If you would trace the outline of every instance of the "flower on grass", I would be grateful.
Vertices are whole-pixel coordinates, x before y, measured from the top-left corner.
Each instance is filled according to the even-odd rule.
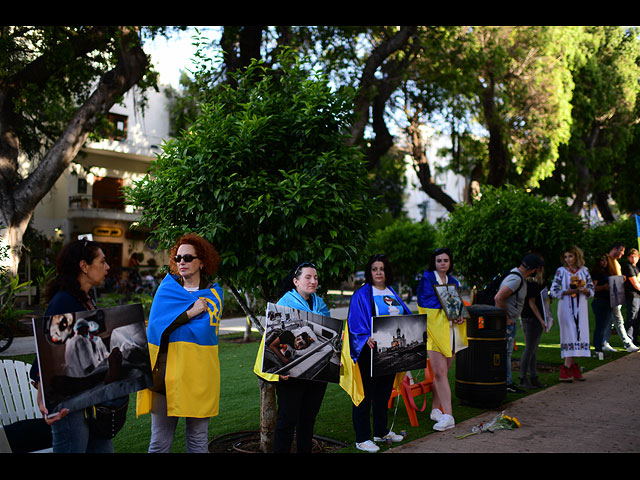
[[[517,418],[506,415],[502,412],[497,415],[489,422],[480,424],[473,427],[471,433],[458,436],[455,438],[460,439],[473,435],[485,432],[493,432],[500,430],[519,428],[521,426]]]

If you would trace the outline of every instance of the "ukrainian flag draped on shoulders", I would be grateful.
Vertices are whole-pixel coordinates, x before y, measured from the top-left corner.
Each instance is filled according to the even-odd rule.
[[[364,396],[361,381],[358,371],[357,376],[354,371],[357,367],[350,358],[348,337],[349,338],[347,326],[345,322],[345,328],[343,332],[343,346],[341,354],[342,371],[340,377],[340,385],[350,396],[354,404],[359,404]],[[278,300],[277,305],[283,306],[330,317],[330,310],[319,296],[315,294],[312,295],[313,308],[310,308],[309,304],[294,288],[286,293]],[[254,367],[254,373],[267,381],[278,381],[280,376],[273,374],[265,373],[261,370],[264,346],[264,336],[263,336],[256,359]]]
[[[179,316],[190,308],[201,297],[207,302],[208,309],[201,314],[190,319],[188,323],[180,326],[169,335],[165,381],[168,416],[204,418],[217,415],[219,410],[220,382],[220,367],[218,355],[218,334],[223,305],[223,291],[216,282],[208,288],[191,292],[185,289],[174,275],[168,274],[161,283],[155,294],[150,312],[147,335],[151,365],[155,365],[159,352],[162,334]],[[147,389],[138,392],[137,415],[148,413],[151,409],[152,392]]]
[[[439,299],[433,286],[438,284],[435,272],[426,270],[421,279],[417,291],[418,310],[420,314],[427,314],[427,327],[428,333],[427,350],[437,351],[448,357],[454,356],[454,351],[457,352],[468,347],[467,328],[467,323],[457,324],[451,323],[446,316]],[[455,277],[447,274],[447,283],[454,285],[459,289],[459,283]],[[451,346],[450,333],[450,328],[453,328],[455,345],[453,351]]]
[[[357,376],[360,377],[360,371],[357,364],[358,358],[367,340],[372,334],[372,319],[375,315],[372,284],[366,283],[354,292],[350,303],[347,321],[349,332],[349,343],[351,359],[355,364],[357,372]],[[408,307],[392,287],[388,286],[398,302],[404,310],[403,315],[411,315],[412,313]],[[399,372],[396,376],[394,383],[395,389],[399,386],[406,372]]]

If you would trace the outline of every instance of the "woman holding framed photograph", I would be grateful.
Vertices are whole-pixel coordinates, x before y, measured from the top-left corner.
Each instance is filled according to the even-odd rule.
[[[393,279],[392,270],[389,260],[383,255],[379,254],[371,256],[365,268],[365,283],[352,295],[347,318],[351,358],[357,363],[361,376],[364,393],[364,398],[359,404],[352,407],[352,419],[356,436],[356,449],[372,453],[380,449],[374,442],[388,441],[398,442],[405,438],[388,429],[387,420],[388,402],[394,385],[395,375],[371,376],[371,350],[375,345],[371,329],[372,317],[387,315],[412,315],[410,310],[391,286]],[[371,416],[373,420],[373,442],[371,438]]]
[[[448,372],[452,365],[455,354],[468,346],[465,319],[461,312],[460,316],[451,320],[447,316],[440,299],[436,292],[435,285],[453,285],[459,289],[459,282],[451,274],[454,265],[452,252],[447,248],[439,248],[432,253],[429,264],[420,281],[417,290],[418,310],[420,314],[427,314],[427,352],[434,375],[432,407],[430,418],[436,422],[433,428],[438,431],[442,431],[455,427],[455,422],[452,414],[451,395],[451,390],[448,379]]]

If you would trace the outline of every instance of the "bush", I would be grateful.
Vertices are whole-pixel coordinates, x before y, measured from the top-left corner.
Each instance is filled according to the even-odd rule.
[[[436,245],[438,233],[435,227],[427,222],[414,223],[409,220],[402,219],[374,233],[368,243],[367,248],[367,256],[378,253],[383,253],[388,257],[393,268],[395,279],[405,284],[411,284],[417,274],[422,273],[429,261],[429,254]]]
[[[537,252],[545,258],[547,278],[553,275],[560,262],[560,255],[567,246],[574,244],[582,247],[586,244],[585,227],[582,219],[571,214],[563,202],[550,202],[521,190],[510,187],[497,188],[485,187],[482,192],[482,197],[473,204],[459,206],[441,226],[443,244],[449,247],[454,255],[456,273],[464,277],[469,285],[483,286],[496,275],[519,265],[523,256],[530,252]]]
[[[601,255],[609,252],[611,245],[615,242],[621,242],[625,245],[627,250],[630,248],[638,248],[638,238],[634,215],[613,223],[589,228],[586,232],[584,248],[585,260],[589,269],[597,257]]]

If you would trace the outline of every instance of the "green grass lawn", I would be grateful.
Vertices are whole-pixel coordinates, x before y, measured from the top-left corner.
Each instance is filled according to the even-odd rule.
[[[260,400],[258,380],[253,371],[253,367],[259,342],[241,343],[231,341],[231,337],[223,336],[220,343],[221,385],[220,414],[210,420],[210,439],[233,432],[258,430],[260,419]],[[329,384],[316,424],[315,434],[348,444],[336,452],[352,453],[357,451],[354,446],[354,435],[351,419],[351,404],[349,396],[338,385]],[[117,453],[143,453],[147,451],[150,435],[150,414],[136,418],[135,411],[136,395],[132,395],[126,424],[113,441]],[[389,412],[389,425],[397,433],[405,429],[409,441],[434,433],[432,429],[433,423],[429,418],[431,395],[429,392],[425,411],[418,413],[419,426],[411,427],[402,399],[398,397]],[[558,382],[558,372],[549,372],[549,368],[558,368],[562,362],[559,349],[559,330],[556,323],[548,334],[543,334],[538,352],[538,363],[546,368],[540,368],[539,376],[541,381],[550,387]],[[486,410],[463,404],[455,397],[455,361],[449,375],[452,388],[454,417],[458,423],[478,415]],[[622,343],[616,335],[612,335],[610,343],[621,350],[602,361],[595,358],[583,358],[579,363],[587,371],[627,354],[622,348]],[[184,424],[181,420],[176,434],[173,452],[185,452]],[[522,331],[519,327],[513,359],[518,361],[524,349]],[[506,402],[501,408],[508,412],[509,402],[538,391],[534,390],[517,394],[507,394]],[[26,355],[15,358],[31,363],[35,360],[34,355]],[[519,373],[516,367],[513,371],[514,382],[518,383]],[[417,397],[416,405],[421,408],[424,397]],[[419,378],[422,372],[416,370],[414,377]],[[595,322],[591,319],[591,329]]]

